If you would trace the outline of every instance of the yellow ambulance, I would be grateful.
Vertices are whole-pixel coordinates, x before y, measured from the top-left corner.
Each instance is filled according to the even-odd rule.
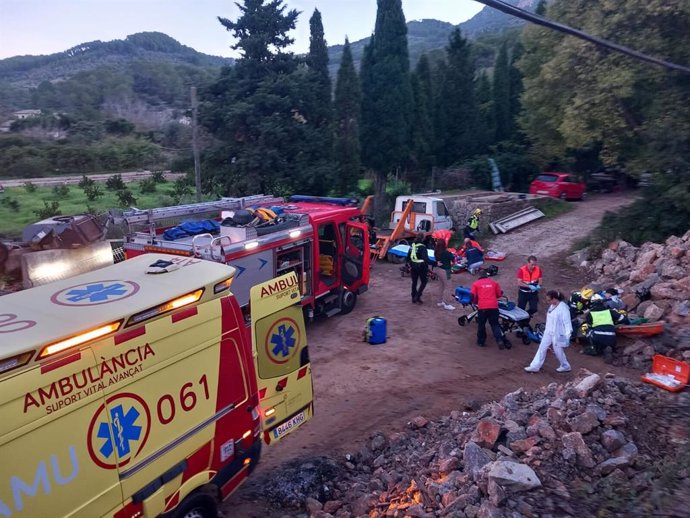
[[[250,316],[242,312],[231,290],[235,269],[224,264],[179,256],[148,254],[109,267],[0,298],[0,517],[182,517],[216,518],[217,506],[249,475],[259,459],[262,444],[278,441],[311,418],[313,410],[311,370],[297,279],[293,272],[251,288]]]

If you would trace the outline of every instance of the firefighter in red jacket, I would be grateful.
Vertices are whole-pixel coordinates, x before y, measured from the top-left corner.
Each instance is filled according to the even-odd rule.
[[[489,277],[486,271],[482,271],[479,279],[472,284],[471,291],[473,302],[477,305],[478,311],[477,320],[478,324],[477,339],[477,345],[481,347],[485,347],[486,337],[486,322],[488,321],[499,348],[500,349],[511,349],[511,344],[505,337],[505,335],[499,323],[499,317],[498,300],[502,295],[502,290],[500,286],[496,281]]]

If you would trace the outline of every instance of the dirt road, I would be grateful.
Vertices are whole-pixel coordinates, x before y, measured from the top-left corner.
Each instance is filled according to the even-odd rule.
[[[373,431],[393,432],[418,415],[434,418],[497,398],[520,387],[533,388],[556,381],[564,382],[575,374],[556,374],[557,363],[551,354],[541,374],[530,374],[523,371],[536,350],[536,344],[526,346],[512,336],[513,350],[499,350],[490,336],[485,349],[476,346],[476,325],[458,327],[457,318],[467,311],[459,307],[450,312],[436,306],[438,288],[436,282],[429,282],[422,306],[411,304],[409,295],[410,279],[401,277],[398,266],[384,261],[373,266],[370,291],[362,296],[352,314],[317,322],[310,326],[309,339],[314,379],[315,417],[297,433],[275,447],[266,450],[256,473],[266,472],[295,457],[322,455],[332,456],[358,450]],[[518,292],[514,274],[530,253],[537,256],[544,271],[544,286],[569,291],[581,287],[585,281],[578,272],[566,266],[563,259],[574,242],[583,237],[598,224],[604,213],[631,201],[631,197],[622,193],[598,196],[575,204],[573,211],[554,219],[535,222],[513,232],[493,238],[490,247],[507,252],[508,257],[500,264],[497,279],[512,301]],[[248,496],[253,488],[250,481],[222,507],[228,517],[263,517],[292,515],[294,510],[273,510]],[[362,342],[361,333],[367,318],[377,315],[387,318],[389,339],[385,345],[373,346]],[[577,346],[566,350],[574,370],[584,367],[596,372],[614,371],[636,377],[639,373],[608,367],[598,358],[580,355]],[[470,285],[475,277],[463,273],[453,276],[452,285]],[[533,322],[544,321],[543,309]]]

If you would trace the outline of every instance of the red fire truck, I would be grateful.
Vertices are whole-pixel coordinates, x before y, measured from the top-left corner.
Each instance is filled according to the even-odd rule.
[[[126,258],[152,252],[173,254],[206,259],[229,264],[238,270],[233,283],[233,291],[245,315],[249,314],[249,293],[251,287],[291,271],[297,275],[301,296],[301,302],[309,318],[321,314],[329,316],[352,311],[359,295],[368,289],[370,260],[368,230],[356,200],[344,198],[293,196],[289,200],[265,195],[223,199],[216,201],[146,210],[128,210],[121,215],[127,227],[124,245]],[[268,213],[272,215],[267,220],[261,219]]]

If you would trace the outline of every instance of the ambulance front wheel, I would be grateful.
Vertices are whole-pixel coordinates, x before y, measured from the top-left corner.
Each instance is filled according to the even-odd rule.
[[[187,497],[177,509],[173,516],[175,518],[217,518],[218,514],[218,509],[216,500],[209,494],[200,492],[196,492]]]
[[[357,300],[357,294],[351,291],[347,290],[343,290],[341,297],[341,314],[347,314],[351,312],[354,308],[356,304]]]

